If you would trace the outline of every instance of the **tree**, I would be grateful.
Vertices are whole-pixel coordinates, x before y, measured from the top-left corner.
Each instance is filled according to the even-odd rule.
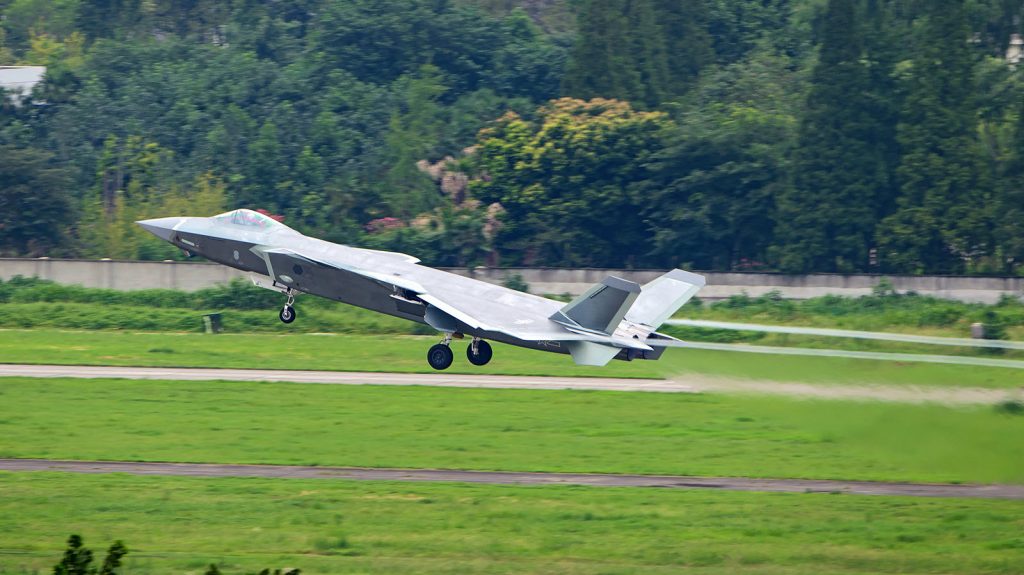
[[[563,94],[580,98],[605,97],[625,100],[653,108],[686,92],[703,66],[712,59],[709,36],[705,29],[704,2],[676,2],[669,0],[583,0],[579,9],[577,38],[563,80]]]
[[[49,253],[63,244],[68,224],[75,220],[66,192],[70,179],[68,171],[55,163],[52,154],[42,150],[5,145],[0,147],[0,156],[3,160],[0,164],[0,252],[9,254],[34,257]]]
[[[557,96],[567,54],[565,49],[551,41],[542,31],[535,26],[523,9],[517,7],[502,21],[502,34],[507,40],[494,53],[492,63],[493,70],[486,77],[483,83],[497,94],[509,97],[528,97],[536,101],[543,101]]]
[[[678,129],[674,129],[665,149],[653,157],[650,179],[635,184],[644,198],[644,216],[649,232],[649,250],[644,265],[652,267],[686,266],[701,269],[757,269],[767,267],[767,251],[773,237],[777,217],[775,201],[788,184],[791,152],[802,102],[803,85],[790,60],[763,51],[742,62],[708,72],[677,114]]]
[[[434,147],[439,139],[443,128],[438,100],[447,90],[436,66],[424,65],[416,76],[404,77],[405,111],[392,116],[386,140],[388,169],[383,180],[384,188],[381,195],[391,214],[408,219],[438,205],[440,198],[438,191],[429,178],[418,169],[417,162],[422,159],[431,158],[435,153]]]
[[[925,4],[914,31],[914,58],[904,80],[906,95],[901,111],[897,134],[902,153],[896,173],[900,189],[897,211],[882,222],[879,231],[879,262],[884,270],[917,273],[963,273],[992,254],[992,223],[990,187],[976,135],[974,64],[975,57],[969,44],[970,32],[964,16],[963,0],[934,0]]]
[[[633,93],[632,88],[640,84],[640,78],[635,69],[629,65],[629,55],[627,50],[629,29],[626,14],[626,0],[612,0],[605,2],[593,0],[585,0],[580,6],[577,18],[577,35],[562,82],[562,94],[583,99],[599,97],[630,99]]]
[[[996,231],[996,238],[1001,255],[1007,260],[1009,270],[1019,269],[1024,263],[1024,98],[1021,98],[1018,106],[1016,122],[1014,128],[1010,157],[1006,160],[1002,174],[1002,182],[997,210],[998,220]]]
[[[122,564],[121,561],[129,551],[121,541],[115,541],[110,547],[100,569],[91,566],[93,559],[92,551],[84,547],[81,536],[74,534],[69,537],[68,547],[59,563],[55,565],[53,571],[53,575],[98,575],[115,575]]]
[[[665,92],[668,99],[685,94],[693,86],[701,71],[713,61],[712,39],[707,30],[708,20],[708,11],[704,0],[679,1],[675,0],[654,0],[654,13],[664,38],[664,55],[667,72]]]
[[[869,266],[869,252],[873,249],[878,206],[887,200],[892,166],[887,164],[891,143],[884,140],[886,127],[878,116],[876,101],[893,98],[892,94],[880,93],[873,83],[863,40],[864,27],[859,20],[856,0],[830,0],[824,18],[819,60],[814,69],[795,152],[793,184],[780,197],[776,257],[782,270],[792,272],[822,271],[831,272],[865,271]],[[884,69],[875,75],[886,75]]]
[[[530,122],[511,112],[479,134],[477,154],[471,160],[477,178],[469,184],[472,196],[486,204],[498,202],[505,208],[504,224],[498,236],[507,263],[570,266],[633,266],[646,249],[647,237],[641,212],[646,201],[632,192],[630,183],[648,178],[648,162],[662,146],[663,137],[672,123],[663,112],[638,112],[622,101],[598,99],[586,101],[563,98],[537,110],[538,122]]]
[[[249,147],[246,185],[246,192],[242,199],[243,203],[255,208],[262,207],[276,211],[280,211],[281,203],[277,195],[277,184],[281,180],[282,166],[282,156],[278,128],[273,120],[268,120],[260,127],[257,137]]]
[[[118,567],[122,565],[121,561],[128,551],[125,545],[120,541],[115,541],[109,549],[99,572],[99,575],[116,575]]]
[[[53,571],[54,575],[87,575],[91,572],[95,572],[95,569],[90,570],[90,565],[93,560],[93,556],[92,551],[84,547],[82,537],[76,534],[69,536],[68,545],[68,549],[65,551],[61,561],[55,566]]]

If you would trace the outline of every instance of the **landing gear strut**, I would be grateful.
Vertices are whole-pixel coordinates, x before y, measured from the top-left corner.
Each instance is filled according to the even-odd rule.
[[[296,317],[296,313],[293,306],[294,302],[294,292],[289,288],[286,293],[287,295],[287,300],[279,315],[280,320],[285,323],[288,324],[292,323]]]
[[[451,333],[446,333],[442,342],[431,347],[428,352],[427,357],[429,365],[436,370],[444,370],[451,366],[454,356],[450,348],[450,344],[452,337]]]
[[[467,349],[467,357],[470,362],[475,365],[480,366],[486,365],[491,359],[493,354],[492,349],[488,342],[474,337],[470,345]]]

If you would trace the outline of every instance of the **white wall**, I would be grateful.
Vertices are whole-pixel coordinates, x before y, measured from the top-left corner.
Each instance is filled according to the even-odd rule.
[[[884,278],[888,278],[899,292],[912,291],[944,298],[975,302],[995,303],[1003,293],[1019,297],[1024,295],[1024,278],[937,276],[905,276],[817,274],[797,275],[759,273],[706,272],[707,285],[698,295],[704,299],[719,299],[745,292],[754,297],[777,289],[785,298],[802,299],[829,294],[854,296],[868,294]],[[133,261],[0,258],[0,279],[6,280],[18,275],[54,280],[59,283],[127,290],[151,288],[167,288],[191,291],[229,281],[232,277],[248,277],[245,273],[221,265],[204,262],[139,262]],[[497,269],[478,268],[471,272],[465,269],[453,269],[449,271],[500,284],[511,274],[519,274],[530,286],[531,292],[541,294],[579,294],[608,275],[616,275],[642,284],[660,275],[661,271],[585,269],[545,269],[523,268]]]

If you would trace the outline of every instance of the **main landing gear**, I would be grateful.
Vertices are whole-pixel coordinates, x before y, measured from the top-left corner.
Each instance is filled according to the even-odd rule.
[[[480,366],[486,365],[491,359],[493,354],[492,349],[488,342],[475,337],[467,349],[467,357],[470,362],[475,365]]]
[[[294,307],[294,293],[290,288],[285,292],[287,295],[287,300],[279,314],[279,317],[282,322],[289,324],[295,320],[296,314]]]
[[[443,370],[449,368],[453,362],[454,355],[450,347],[450,344],[453,337],[452,333],[446,333],[442,342],[431,347],[428,352],[427,359],[430,366],[436,370]],[[474,338],[467,350],[467,357],[472,364],[480,366],[487,364],[490,360],[493,354],[491,346],[485,341],[478,338]]]

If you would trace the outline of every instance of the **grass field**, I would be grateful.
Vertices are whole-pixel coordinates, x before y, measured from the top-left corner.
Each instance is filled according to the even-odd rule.
[[[438,338],[422,336],[290,335],[151,333],[108,331],[0,330],[0,363],[204,367],[226,367],[357,371],[432,372],[425,360],[426,351]],[[568,356],[495,344],[495,358],[488,366],[476,367],[465,361],[465,342],[454,342],[456,357],[450,373],[619,377],[671,377],[691,374],[720,377],[816,383],[864,383],[931,386],[972,386],[992,388],[1018,388],[1024,385],[1024,370],[835,358],[781,356],[670,348],[659,361],[613,362],[603,368],[576,366]]]
[[[435,330],[425,325],[309,296],[298,309],[299,318],[295,323],[286,325],[278,320],[276,309],[279,302],[268,303],[265,309],[210,308],[206,309],[151,307],[136,305],[71,302],[0,303],[0,328],[24,330],[77,330],[95,332],[160,332],[200,334],[203,330],[203,314],[220,313],[225,335],[254,334],[277,335],[325,333],[351,335],[397,336],[420,335],[435,336]],[[661,331],[684,340],[732,343],[741,342],[780,346],[976,356],[996,354],[1006,359],[1024,359],[1024,351],[1000,350],[994,352],[973,347],[935,346],[911,343],[785,334],[770,334],[755,332],[665,325]],[[817,324],[817,316],[798,321],[757,316],[745,318],[734,310],[727,314],[703,307],[688,310],[682,315],[736,321],[763,321],[770,324]],[[917,334],[966,336],[967,334],[945,328],[885,324],[876,328]],[[861,326],[865,317],[855,316]]]
[[[605,392],[454,389],[418,387],[347,386],[230,382],[186,382],[8,378],[0,381],[0,457],[289,464],[531,471],[605,472],[947,482],[1024,482],[1024,418],[989,407],[962,408],[873,402],[811,401],[773,397]]]
[[[0,473],[0,573],[46,573],[59,559],[67,535],[78,532],[98,555],[115,539],[123,539],[129,548],[126,574],[201,573],[210,562],[217,562],[225,574],[253,573],[264,567],[300,567],[306,574],[335,573],[480,574],[518,573],[601,574],[737,573],[782,574],[927,573],[1018,574],[1024,569],[1024,502],[860,497],[820,494],[764,494],[617,488],[519,487],[304,480],[215,479]]]
[[[99,557],[113,539],[123,539],[131,551],[125,573],[201,573],[213,561],[228,575],[294,565],[307,573],[697,573],[817,574],[822,573],[1024,573],[1024,502],[562,487],[519,487],[312,480],[213,479],[0,472],[0,573],[49,573],[68,535],[79,532]],[[638,473],[939,482],[1024,483],[1024,415],[992,406],[963,407],[748,396],[310,385],[265,383],[0,378],[0,457]],[[0,326],[38,328],[0,330],[0,362],[428,372],[424,352],[438,338],[417,336],[412,324],[325,302],[302,299],[299,323],[284,327],[265,306],[270,295],[241,285],[210,289],[198,300],[180,293],[120,293],[46,285],[22,287],[0,284]],[[464,360],[465,342],[456,342],[453,372],[628,377],[696,376],[806,382],[1006,388],[1024,387],[1024,370],[670,349],[660,362],[616,362],[605,368],[578,368],[569,357],[496,345],[493,364],[478,369]],[[718,319],[865,328],[864,321],[892,331],[949,335],[992,310],[1014,336],[1022,324],[1018,303],[988,309],[907,298],[788,304],[762,298],[694,311]],[[210,336],[194,333],[204,309],[224,310],[229,334]],[[962,353],[957,349],[925,348],[928,353]],[[299,331],[343,332],[328,337]],[[817,345],[805,339],[782,343]]]
[[[330,331],[344,333],[422,333],[414,324],[315,297],[300,297],[298,308],[301,322],[286,327],[276,322],[274,311],[283,301],[280,295],[256,287],[244,279],[190,293],[158,289],[123,291],[63,285],[32,278],[14,278],[0,285],[0,327],[49,327],[53,328],[202,331],[201,314],[216,311],[224,314],[225,327],[230,333],[263,332]],[[678,316],[773,324],[802,325],[968,337],[972,322],[983,322],[1011,339],[1024,339],[1024,302],[1008,296],[995,305],[973,304],[909,294],[896,295],[889,286],[879,285],[874,295],[858,297],[823,296],[803,301],[785,300],[776,292],[757,297],[741,295],[707,305],[696,299],[682,308]],[[688,337],[721,337],[708,330],[701,330]],[[756,334],[743,334],[743,338],[760,337]]]

